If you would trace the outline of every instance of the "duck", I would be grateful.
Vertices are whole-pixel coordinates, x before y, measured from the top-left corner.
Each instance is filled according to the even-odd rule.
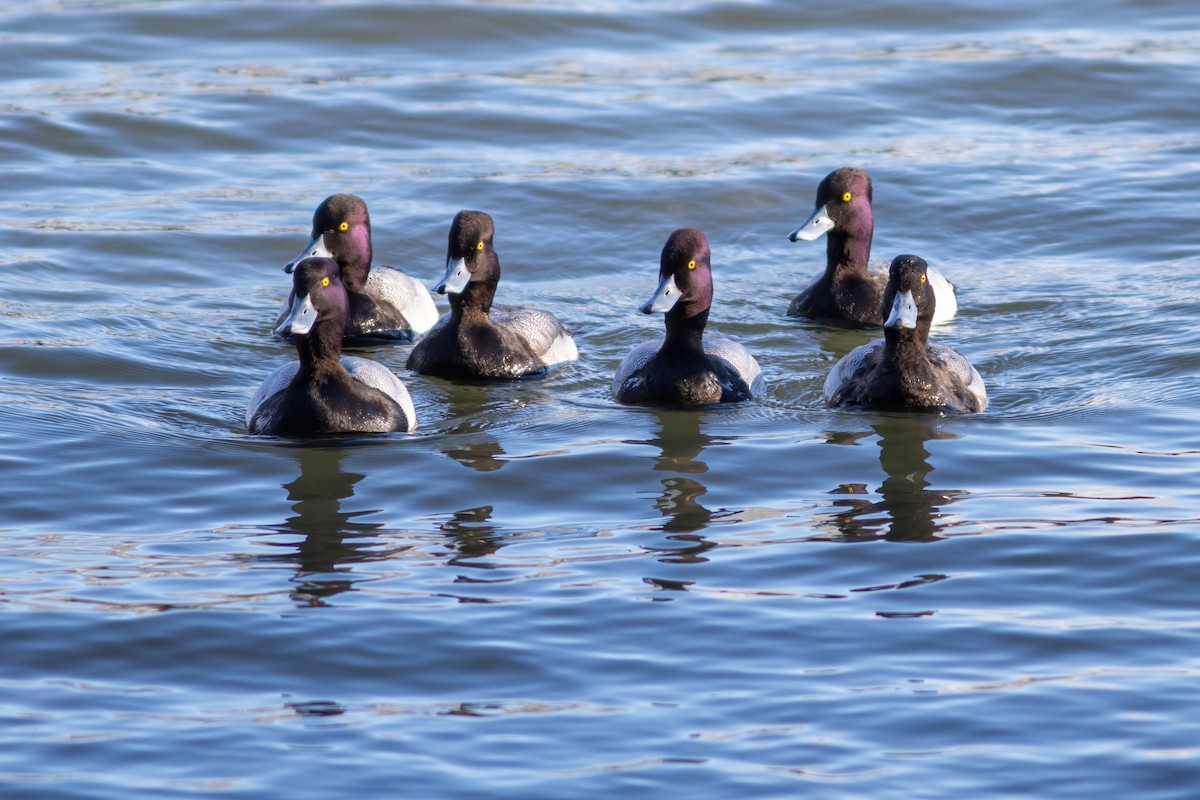
[[[324,434],[412,431],[417,423],[414,405],[405,386],[386,366],[368,359],[340,355],[350,306],[349,295],[341,280],[341,266],[331,258],[307,258],[298,263],[293,272],[292,300],[286,317],[275,333],[293,339],[299,359],[281,366],[260,385],[247,407],[246,424],[250,434],[285,436],[312,436]]]
[[[407,360],[407,368],[421,374],[452,379],[485,380],[545,377],[552,368],[578,359],[578,351],[572,331],[549,311],[492,303],[501,274],[499,258],[494,246],[495,221],[485,211],[463,210],[455,214],[449,232],[445,275],[433,289],[440,294],[449,295],[450,309],[413,348]]]
[[[371,265],[373,256],[370,218],[365,200],[353,194],[339,193],[325,198],[314,212],[310,242],[297,257],[283,267],[290,274],[301,260],[314,257],[333,258],[339,265],[341,281],[349,298],[349,315],[346,322],[346,337],[353,345],[412,341],[430,329],[438,320],[438,312],[428,289],[418,280],[395,268]],[[276,329],[289,312],[291,305],[290,299],[276,321]]]
[[[855,348],[835,364],[824,383],[823,396],[827,406],[836,407],[851,405],[890,411],[931,411],[959,413],[983,412],[989,404],[983,378],[968,359],[952,348],[928,342],[929,333],[936,311],[937,296],[928,278],[929,268],[924,258],[902,253],[891,262],[883,303],[887,311],[883,339]]]
[[[617,367],[612,384],[612,394],[622,404],[688,408],[749,400],[761,392],[763,380],[759,364],[743,345],[706,329],[713,296],[710,247],[705,234],[693,228],[681,228],[671,233],[661,251],[657,290],[640,308],[643,314],[664,313],[664,337],[643,343],[628,354]]]
[[[827,234],[827,263],[824,271],[816,280],[793,299],[787,313],[792,316],[864,326],[880,326],[886,318],[882,300],[889,273],[884,269],[869,270],[868,266],[873,234],[873,188],[871,178],[865,170],[853,167],[843,167],[828,174],[818,186],[814,211],[804,223],[788,235],[791,241],[810,241]],[[937,270],[931,268],[928,277],[937,295],[938,314],[933,323],[949,321],[958,312],[954,286]]]

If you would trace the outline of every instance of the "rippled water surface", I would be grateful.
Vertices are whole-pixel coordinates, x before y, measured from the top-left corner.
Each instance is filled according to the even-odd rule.
[[[0,261],[7,288],[0,296],[0,796],[17,798],[312,797],[526,798],[1193,797],[1200,778],[1200,524],[1197,318],[1200,14],[1185,0],[1100,1],[1086,8],[1034,2],[641,2],[634,0],[399,2],[0,1]],[[406,373],[407,345],[362,351],[404,376],[421,416],[416,433],[310,442],[247,437],[242,415],[256,384],[293,353],[269,332],[317,202],[338,190],[359,193],[372,208],[376,256],[432,284],[442,273],[449,220],[462,207],[491,212],[504,271],[499,300],[548,308],[576,328],[581,360],[543,381],[466,386]],[[960,316],[933,334],[972,359],[989,386],[990,409],[970,418],[825,410],[820,385],[836,358],[877,335],[786,318],[787,303],[824,261],[824,243],[789,243],[826,172],[848,163],[869,169],[875,181],[876,255],[918,252],[959,285]],[[717,298],[709,323],[756,353],[769,383],[762,401],[694,413],[619,407],[608,392],[616,363],[662,324],[636,311],[655,286],[659,250],[673,228],[700,227],[712,243]]]

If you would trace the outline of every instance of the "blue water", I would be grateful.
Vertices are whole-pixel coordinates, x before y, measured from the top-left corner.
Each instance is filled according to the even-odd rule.
[[[148,2],[0,0],[0,268],[0,402],[0,798],[346,797],[487,798],[1079,797],[1191,798],[1200,779],[1200,623],[1200,395],[1197,317],[1200,15],[1183,0],[1054,4],[697,2]],[[360,350],[403,376],[421,417],[416,433],[309,442],[247,437],[242,416],[254,388],[293,352],[269,333],[317,202],[339,190],[360,194],[371,207],[377,263],[398,265],[431,285],[442,275],[449,220],[462,207],[491,212],[504,271],[497,301],[546,307],[576,329],[581,360],[543,381],[468,386],[406,373],[407,346]],[[875,182],[875,255],[918,252],[958,285],[960,315],[933,335],[968,356],[988,383],[989,410],[964,417],[826,410],[823,377],[839,356],[879,335],[786,318],[788,302],[824,262],[824,243],[789,243],[826,172],[847,164],[869,169]],[[636,310],[654,289],[661,244],[681,226],[701,228],[712,243],[716,296],[710,325],[750,348],[768,380],[762,401],[692,413],[621,407],[608,394],[615,365],[663,323]]]

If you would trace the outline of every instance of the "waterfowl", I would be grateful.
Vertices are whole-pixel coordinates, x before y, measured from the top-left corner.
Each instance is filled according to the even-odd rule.
[[[700,230],[686,228],[673,231],[660,254],[659,285],[654,294],[641,308],[642,313],[664,313],[665,335],[660,339],[647,342],[627,354],[616,371],[612,385],[612,393],[621,403],[675,407],[692,407],[748,400],[762,389],[762,378],[759,364],[743,345],[717,334],[705,331],[713,296],[710,247],[705,236]]]
[[[937,299],[928,279],[928,265],[923,258],[913,255],[899,255],[891,263],[883,304],[887,309],[883,339],[856,348],[835,364],[824,385],[823,396],[829,406],[857,405],[882,410],[928,410],[966,413],[983,411],[987,406],[986,390],[980,374],[966,358],[952,348],[928,342],[931,324],[935,314]]]
[[[578,351],[571,331],[548,311],[492,304],[501,272],[499,259],[493,245],[494,221],[482,211],[462,210],[454,218],[449,232],[446,273],[434,290],[449,296],[451,308],[412,350],[407,362],[407,368],[423,374],[456,379],[507,379],[544,376],[549,368],[578,358]]]
[[[387,367],[367,359],[340,355],[349,306],[348,295],[341,282],[339,264],[329,258],[311,258],[300,261],[293,273],[293,290],[289,311],[275,333],[293,338],[300,360],[283,365],[262,383],[250,402],[245,420],[250,434],[303,436],[334,433],[408,431],[417,426],[414,406],[403,383]]]
[[[379,340],[412,341],[434,325],[439,316],[429,291],[420,282],[399,270],[383,266],[372,267],[373,256],[370,220],[366,204],[360,197],[350,194],[334,194],[323,200],[314,213],[310,242],[297,258],[285,265],[284,270],[290,273],[301,260],[312,257],[333,258],[339,265],[341,281],[349,298],[349,311],[346,324],[346,337],[351,340]],[[290,307],[290,301],[275,324],[282,322]]]
[[[885,319],[882,298],[889,277],[886,269],[869,270],[868,265],[873,233],[873,189],[870,176],[862,169],[846,167],[830,172],[818,185],[814,212],[801,226],[789,234],[790,241],[811,240],[827,234],[827,261],[825,271],[791,302],[787,315],[867,325],[882,325]],[[928,279],[936,291],[938,312],[934,322],[944,322],[954,317],[958,309],[954,288],[936,269],[930,269]]]

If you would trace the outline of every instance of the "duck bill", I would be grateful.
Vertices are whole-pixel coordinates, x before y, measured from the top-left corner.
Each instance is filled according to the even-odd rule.
[[[470,281],[471,276],[465,262],[465,257],[455,260],[451,256],[447,260],[446,271],[444,277],[433,289],[440,294],[461,294],[466,288]]]
[[[310,332],[317,318],[318,314],[308,294],[298,299],[293,292],[290,307],[286,313],[286,318],[276,328],[274,332],[279,337],[304,335]]]
[[[325,244],[323,233],[313,239],[296,258],[286,264],[282,269],[287,273],[292,273],[297,265],[306,258],[314,257],[335,258]]]
[[[814,210],[812,214],[801,226],[790,233],[788,237],[793,242],[802,240],[807,241],[815,240],[836,226],[829,214],[827,204]]]
[[[673,308],[680,298],[681,293],[677,286],[673,273],[662,278],[658,287],[653,295],[641,308],[642,313],[647,314],[668,312]]]
[[[911,291],[896,293],[889,316],[885,322],[883,327],[901,327],[914,330],[917,326],[918,310]]]

